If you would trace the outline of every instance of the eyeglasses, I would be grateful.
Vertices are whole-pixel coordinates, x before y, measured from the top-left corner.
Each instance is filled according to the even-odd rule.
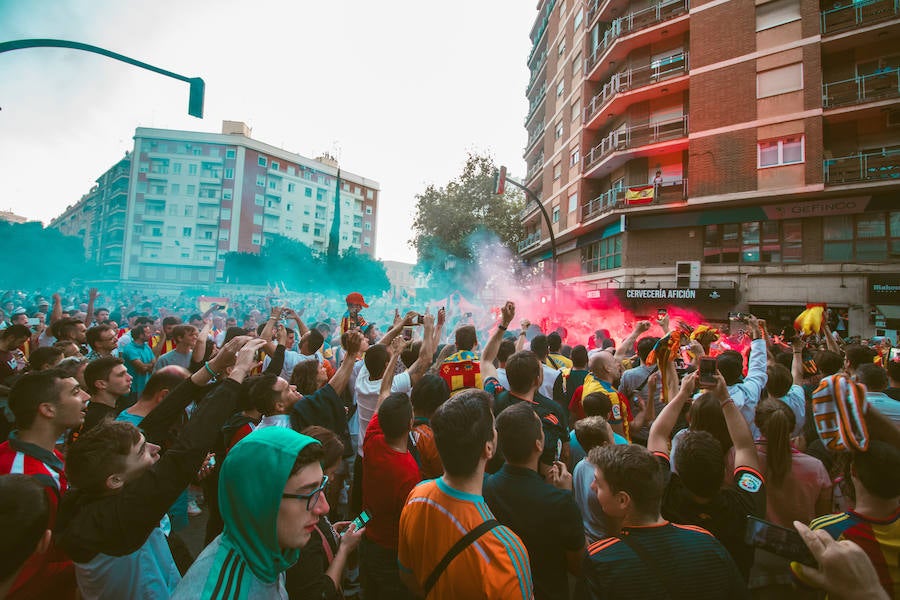
[[[320,486],[309,494],[283,494],[282,498],[298,499],[307,501],[306,508],[309,512],[315,507],[328,482],[328,475],[323,476],[322,482]]]

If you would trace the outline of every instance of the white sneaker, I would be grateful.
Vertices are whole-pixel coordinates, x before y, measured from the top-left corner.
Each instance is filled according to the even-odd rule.
[[[187,508],[187,512],[188,516],[193,517],[199,516],[202,512],[202,509],[200,508],[195,500],[192,499],[188,501]]]

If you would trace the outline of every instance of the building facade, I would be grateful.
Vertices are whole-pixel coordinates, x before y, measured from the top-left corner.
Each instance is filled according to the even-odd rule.
[[[314,160],[253,140],[245,123],[225,121],[221,134],[142,128],[135,130],[134,150],[102,177],[88,194],[50,224],[66,233],[84,236],[87,257],[100,261],[105,278],[127,282],[152,282],[188,286],[224,282],[224,257],[228,252],[258,253],[270,235],[282,235],[302,242],[320,252],[327,250],[338,183],[336,162],[327,155]],[[340,251],[352,247],[374,256],[379,186],[377,182],[342,170],[340,174]]]
[[[688,305],[713,320],[727,320],[729,310],[751,311],[778,324],[788,324],[808,302],[825,302],[838,310],[847,333],[867,336],[900,330],[900,5],[894,0],[664,0],[655,3],[644,0],[541,0],[531,39],[526,183],[546,207],[556,239],[558,281],[577,286],[598,302],[617,300],[640,314],[655,314],[656,305]],[[518,251],[527,262],[548,267],[551,252],[548,228],[534,202],[521,215],[527,236]]]

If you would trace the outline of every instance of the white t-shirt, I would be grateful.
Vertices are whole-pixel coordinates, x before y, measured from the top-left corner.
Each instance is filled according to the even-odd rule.
[[[319,358],[317,354],[311,355],[306,355],[290,350],[286,350],[284,356],[284,364],[280,376],[290,382],[293,370],[297,364],[307,361],[319,361]],[[271,357],[267,356],[264,361],[263,369],[266,369],[271,361]]]
[[[375,413],[382,380],[370,380],[367,368],[363,365],[360,369],[355,385],[355,394],[359,424],[358,442],[359,446],[358,451],[359,455],[363,456],[363,441],[365,433],[371,420]],[[394,376],[391,389],[392,393],[401,392],[410,394],[412,385],[409,373],[405,371]]]
[[[542,363],[543,373],[543,381],[541,386],[538,391],[542,395],[549,399],[553,399],[553,390],[556,379],[560,375],[560,371],[552,368]]]

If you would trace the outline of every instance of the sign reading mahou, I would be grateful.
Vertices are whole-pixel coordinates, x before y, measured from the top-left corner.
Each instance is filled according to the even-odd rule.
[[[885,274],[887,275],[871,276],[867,278],[868,300],[870,304],[900,305],[900,274]]]

